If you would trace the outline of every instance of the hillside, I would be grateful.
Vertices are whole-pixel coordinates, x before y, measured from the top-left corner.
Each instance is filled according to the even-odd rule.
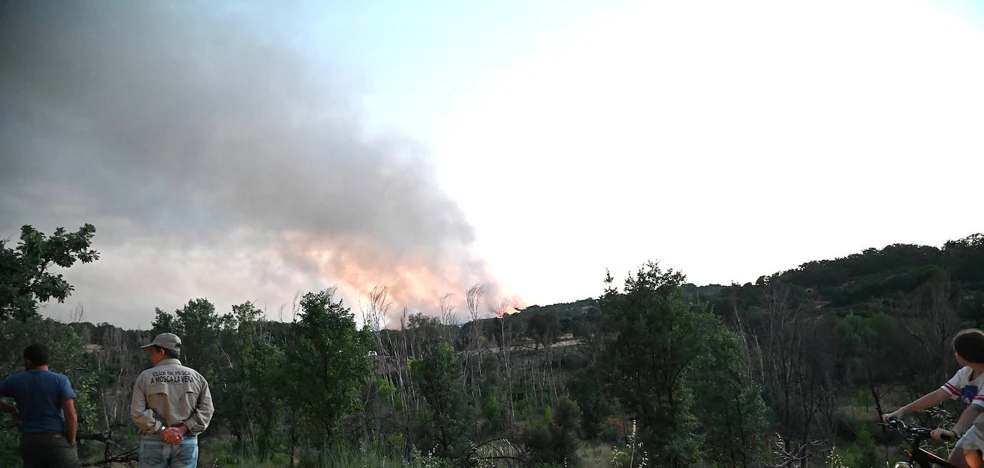
[[[834,446],[847,467],[882,466],[899,438],[874,426],[877,416],[939,386],[957,369],[948,341],[962,327],[979,327],[984,317],[984,235],[975,235],[938,247],[894,244],[841,258],[811,262],[740,285],[694,285],[649,263],[627,281],[616,280],[598,296],[561,304],[533,305],[511,314],[457,325],[445,316],[419,314],[408,317],[405,330],[362,330],[347,307],[325,290],[306,295],[294,323],[271,322],[249,302],[221,312],[205,299],[195,299],[173,312],[158,310],[150,331],[124,330],[107,323],[59,323],[36,316],[4,319],[0,340],[3,367],[8,375],[22,368],[16,352],[34,340],[52,343],[53,367],[69,375],[78,392],[84,439],[80,451],[88,460],[125,460],[136,442],[127,412],[134,376],[148,365],[138,346],[160,330],[176,331],[185,339],[184,362],[208,376],[218,410],[202,442],[203,461],[264,461],[278,467],[300,459],[338,466],[341,460],[359,460],[356,465],[390,466],[453,463],[457,466],[581,463],[585,466],[610,466],[640,444],[662,466],[746,466],[801,458],[801,466],[824,464]],[[914,422],[935,426],[955,417],[959,407],[948,402],[945,413],[912,415]],[[0,462],[12,461],[17,437],[7,428],[0,430]]]

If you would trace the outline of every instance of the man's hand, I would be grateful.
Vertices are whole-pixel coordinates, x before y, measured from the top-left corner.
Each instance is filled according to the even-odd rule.
[[[952,440],[956,440],[956,433],[951,430],[947,430],[940,428],[935,428],[931,433],[931,437],[937,440],[945,440],[943,439]]]
[[[177,427],[170,427],[165,430],[161,433],[161,437],[166,443],[174,445],[179,444],[183,441],[183,432]]]

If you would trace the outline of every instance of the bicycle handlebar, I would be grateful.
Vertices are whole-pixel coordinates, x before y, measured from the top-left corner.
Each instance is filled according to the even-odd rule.
[[[880,425],[890,427],[900,431],[901,432],[905,432],[920,440],[928,439],[932,438],[931,433],[934,430],[929,428],[910,426],[906,425],[903,421],[895,418],[893,418],[888,420],[888,422],[879,424]],[[941,438],[948,441],[953,441],[957,439],[949,435],[945,435]]]

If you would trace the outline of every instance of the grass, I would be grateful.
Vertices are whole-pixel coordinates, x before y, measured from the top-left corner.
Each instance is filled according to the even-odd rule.
[[[304,468],[336,467],[341,468],[444,468],[449,466],[446,461],[416,451],[410,460],[405,460],[401,457],[392,455],[384,442],[377,439],[365,438],[360,444],[353,446],[348,445],[335,447],[325,452],[317,452],[307,451],[296,457],[294,466]],[[209,447],[202,447],[199,463],[202,468],[281,468],[291,465],[289,456],[284,454],[276,454],[268,460],[260,460],[244,455],[235,446],[233,438],[210,441]]]
[[[448,462],[427,454],[415,453],[411,460],[405,460],[401,457],[391,455],[383,442],[366,439],[358,446],[343,446],[324,453],[321,460],[313,459],[315,454],[307,454],[299,459],[294,466],[308,468],[334,467],[341,468],[447,468],[451,466]],[[210,446],[202,450],[199,465],[204,468],[282,468],[290,465],[288,456],[280,454],[269,460],[258,460],[236,454],[232,439],[213,441]],[[604,444],[584,444],[578,451],[580,462],[579,466],[585,468],[607,468],[612,467],[613,448]],[[504,466],[489,463],[488,467]]]
[[[607,468],[612,466],[613,452],[611,446],[600,444],[593,444],[583,443],[577,453],[583,468]]]

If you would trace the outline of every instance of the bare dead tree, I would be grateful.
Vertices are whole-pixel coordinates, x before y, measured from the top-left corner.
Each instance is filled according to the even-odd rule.
[[[84,308],[83,304],[79,303],[74,310],[70,317],[70,323],[82,323],[84,316]]]
[[[483,377],[482,372],[481,338],[479,316],[479,309],[482,298],[485,292],[485,284],[476,284],[469,289],[466,294],[466,302],[472,322],[471,323],[471,335],[470,344],[466,349],[475,352],[477,358],[467,360],[472,364],[469,366],[470,372],[470,377],[473,382],[481,382]],[[474,403],[477,407],[480,401],[479,385],[472,385],[471,387]]]
[[[288,410],[285,416],[286,420],[289,444],[289,459],[294,460],[297,454],[298,444],[300,439],[300,435],[297,429],[299,421],[299,410],[294,406],[288,405]],[[291,309],[291,324],[296,325],[301,308],[300,303],[301,297],[301,293],[297,292],[292,300]],[[293,331],[285,334],[283,338],[283,344],[284,349],[288,349],[293,346],[294,337],[293,336]]]
[[[507,326],[507,322],[504,312],[500,317],[501,338],[500,351],[505,369],[506,373],[506,384],[508,396],[509,410],[509,422],[510,426],[515,425],[515,411],[514,392],[511,353],[512,355],[512,325],[511,321]],[[506,301],[502,302],[502,311],[505,312]]]
[[[114,467],[123,464],[131,467],[135,466],[139,461],[139,448],[128,448],[117,442],[112,437],[112,431],[105,433],[81,433],[77,435],[77,440],[89,440],[102,442],[105,446],[105,450],[103,460],[92,462],[88,462],[81,465],[84,467]]]
[[[450,293],[443,296],[440,301],[440,322],[443,326],[442,333],[445,340],[450,343],[453,343],[455,336],[452,335],[456,329],[457,325],[456,307],[452,304],[451,299],[454,296]]]
[[[412,353],[412,343],[408,336],[407,322],[409,310],[405,306],[401,313],[399,322],[400,324],[399,343],[392,347],[399,353],[403,353],[397,355],[396,364],[400,381],[400,390],[404,401],[416,408],[419,404],[418,398],[414,389],[412,373],[410,369],[404,365],[414,356]],[[407,425],[410,422],[409,411],[407,417]]]
[[[364,327],[371,332],[378,353],[373,359],[374,365],[380,366],[383,379],[389,384],[397,388],[402,385],[403,377],[402,367],[398,361],[392,370],[390,365],[392,361],[385,351],[387,348],[383,341],[382,330],[385,319],[389,314],[392,304],[389,300],[387,287],[376,284],[368,293],[368,304],[364,306],[360,305],[363,317]],[[389,398],[391,404],[395,404],[396,395],[392,394]],[[394,373],[396,374],[394,382]]]
[[[480,312],[479,314],[480,304],[485,292],[485,284],[476,284],[467,291],[466,296],[466,302],[472,322],[472,346],[476,347],[476,348],[480,346],[479,337],[480,339],[480,331],[477,326],[479,324]]]
[[[835,404],[835,393],[831,376],[836,358],[835,352],[829,348],[836,341],[826,320],[822,316],[802,319],[797,322],[797,348],[791,363],[795,382],[794,391],[800,413],[799,424],[803,427],[800,443],[804,450],[808,450],[810,438],[815,427],[824,440],[834,440],[833,415]],[[807,467],[807,458],[800,461],[803,468]]]
[[[804,311],[802,305],[795,308],[790,308],[787,285],[778,280],[772,280],[767,284],[766,293],[768,329],[765,343],[766,349],[759,355],[764,358],[763,377],[763,385],[777,403],[780,422],[779,430],[785,437],[785,450],[790,451],[791,433],[796,430],[802,430],[804,439],[809,436],[809,427],[798,423],[794,417],[798,403],[796,394],[798,381],[801,375],[803,354],[802,341],[803,326],[799,323]]]
[[[376,285],[368,293],[368,307],[362,307],[364,325],[368,327],[373,333],[377,343],[381,345],[379,341],[379,332],[382,328],[384,320],[388,315],[392,305],[388,297],[388,290],[386,286]]]
[[[813,440],[802,444],[795,450],[790,449],[789,442],[784,439],[781,434],[776,434],[777,438],[776,446],[773,453],[775,461],[774,468],[784,468],[794,466],[798,463],[805,464],[809,459],[819,457],[823,454],[819,450],[812,452],[808,449],[812,447],[826,447],[828,443],[822,440]]]
[[[738,303],[738,291],[741,286],[736,283],[732,283],[730,292],[731,292],[729,299],[732,309],[735,322],[735,327],[742,341],[748,371],[752,373],[754,368],[752,361],[749,343],[744,323],[742,319],[742,315],[739,310]],[[762,379],[760,375],[760,381]]]
[[[902,326],[914,342],[916,352],[909,353],[907,362],[913,375],[935,376],[932,380],[939,382],[948,380],[955,369],[952,358],[950,341],[960,328],[960,322],[956,312],[949,276],[945,271],[939,271],[905,298],[902,305],[904,312],[901,322]],[[923,391],[909,387],[910,396]]]

